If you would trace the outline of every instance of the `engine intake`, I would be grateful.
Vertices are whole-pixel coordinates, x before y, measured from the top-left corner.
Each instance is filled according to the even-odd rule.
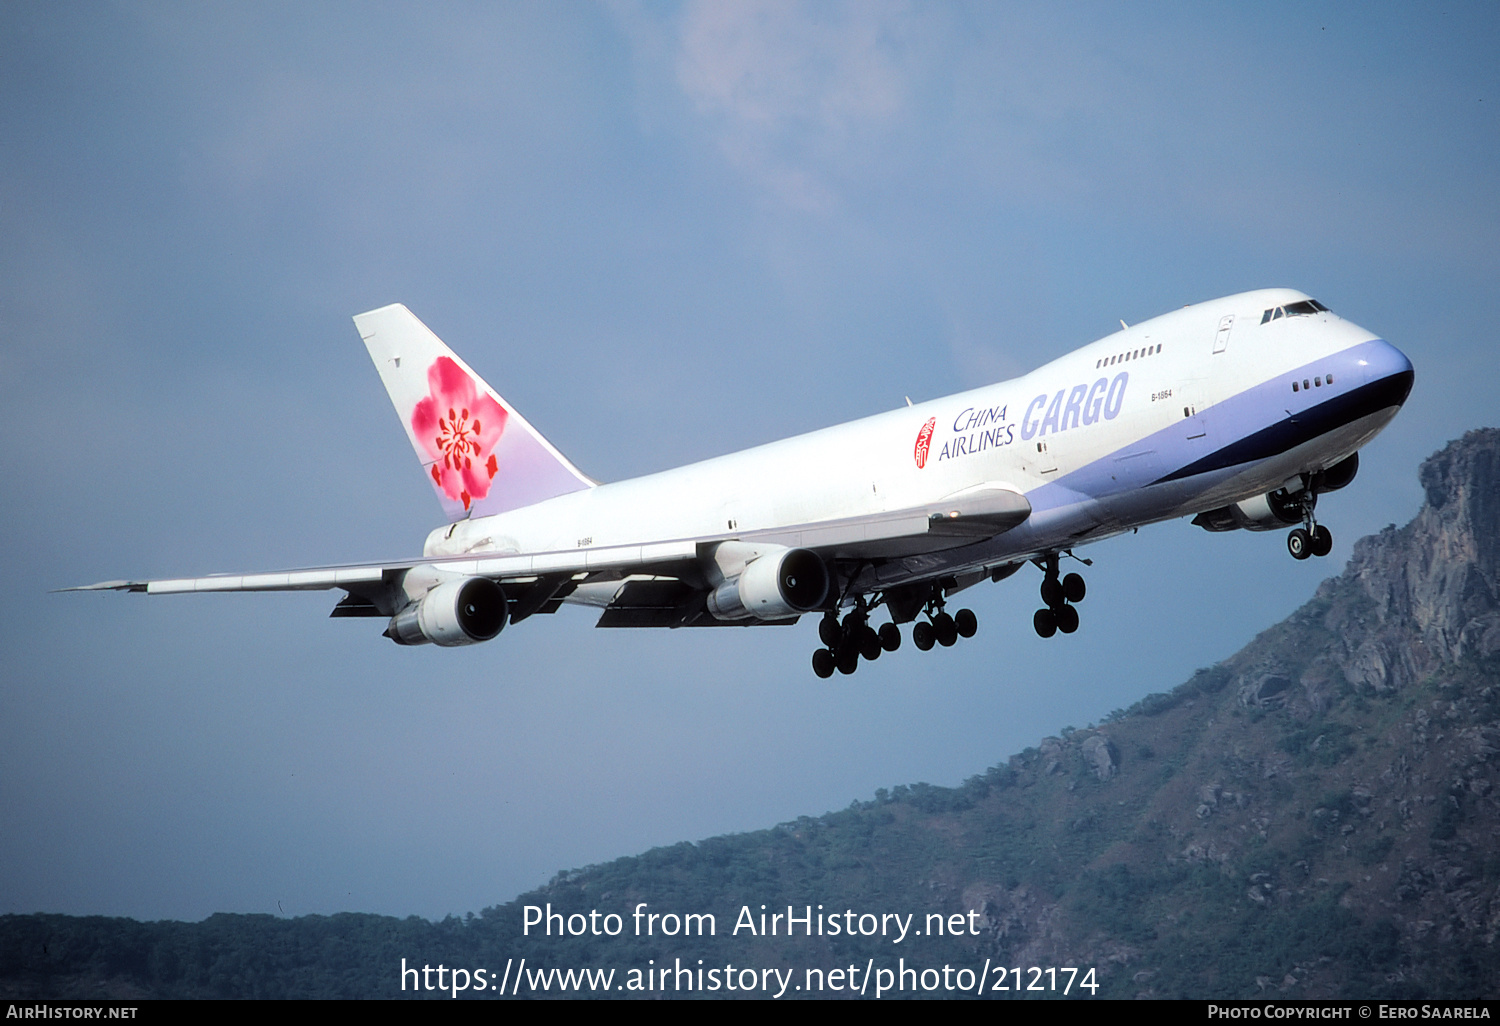
[[[507,619],[507,598],[499,584],[484,577],[472,577],[439,584],[405,607],[392,618],[384,635],[401,645],[435,644],[446,647],[462,646],[490,640],[501,632]]]
[[[724,581],[707,598],[707,608],[720,620],[756,619],[773,620],[796,616],[822,605],[829,589],[829,576],[826,566],[817,554],[807,549],[788,549],[762,555],[752,561],[734,578]]]

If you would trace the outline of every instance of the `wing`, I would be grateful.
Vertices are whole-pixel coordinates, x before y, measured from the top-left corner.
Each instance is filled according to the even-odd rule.
[[[796,619],[725,621],[703,611],[707,591],[738,571],[731,568],[714,574],[715,554],[727,543],[738,543],[753,555],[776,549],[809,549],[831,563],[867,563],[975,543],[998,535],[1024,521],[1031,513],[1030,503],[1018,491],[986,486],[949,496],[937,503],[876,514],[745,532],[626,545],[526,553],[477,553],[295,569],[285,571],[137,581],[116,580],[60,589],[64,591],[124,591],[157,595],[216,592],[345,590],[350,595],[336,606],[331,616],[393,616],[440,581],[479,577],[505,584],[511,622],[554,609],[565,599],[605,609],[598,626],[678,626],[735,622],[790,622]],[[415,586],[407,582],[415,569],[422,568]]]
[[[695,557],[699,549],[693,542],[668,543],[527,554],[482,554],[398,560],[380,563],[339,565],[240,575],[228,574],[144,581],[117,580],[59,589],[64,592],[113,590],[153,594],[173,594],[211,592],[296,591],[343,589],[357,595],[397,582],[408,570],[427,565],[456,576],[482,576],[501,582],[564,574],[612,572],[649,572],[651,568]]]

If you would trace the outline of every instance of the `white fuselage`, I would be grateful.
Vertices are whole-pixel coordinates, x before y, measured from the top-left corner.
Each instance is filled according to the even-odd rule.
[[[1018,378],[655,474],[578,491],[497,515],[466,520],[431,533],[425,555],[556,551],[751,533],[922,506],[977,486],[998,485],[1026,495],[1034,510],[1025,523],[988,541],[895,559],[874,578],[886,584],[1004,563],[1108,536],[1138,525],[1198,512],[1267,492],[1297,474],[1324,470],[1356,451],[1393,416],[1400,404],[1383,405],[1378,380],[1412,371],[1404,356],[1371,333],[1326,311],[1261,321],[1268,311],[1308,300],[1302,293],[1280,289],[1247,293],[1177,310],[1110,335]]]

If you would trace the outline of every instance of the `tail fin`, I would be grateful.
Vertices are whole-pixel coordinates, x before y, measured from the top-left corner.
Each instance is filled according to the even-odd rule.
[[[402,304],[394,304],[353,317],[401,421],[450,521],[499,513],[593,486],[595,482],[585,476]]]

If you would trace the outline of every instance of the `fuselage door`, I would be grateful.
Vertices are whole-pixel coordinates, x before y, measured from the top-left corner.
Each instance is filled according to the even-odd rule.
[[[1234,320],[1234,315],[1227,315],[1221,318],[1215,338],[1213,352],[1217,354],[1225,351],[1227,347]]]
[[[1025,461],[1033,472],[1045,480],[1056,474],[1058,467],[1058,460],[1053,454],[1048,439],[1037,439],[1034,443],[1024,443],[1020,450]],[[1034,452],[1028,446],[1034,445]]]

